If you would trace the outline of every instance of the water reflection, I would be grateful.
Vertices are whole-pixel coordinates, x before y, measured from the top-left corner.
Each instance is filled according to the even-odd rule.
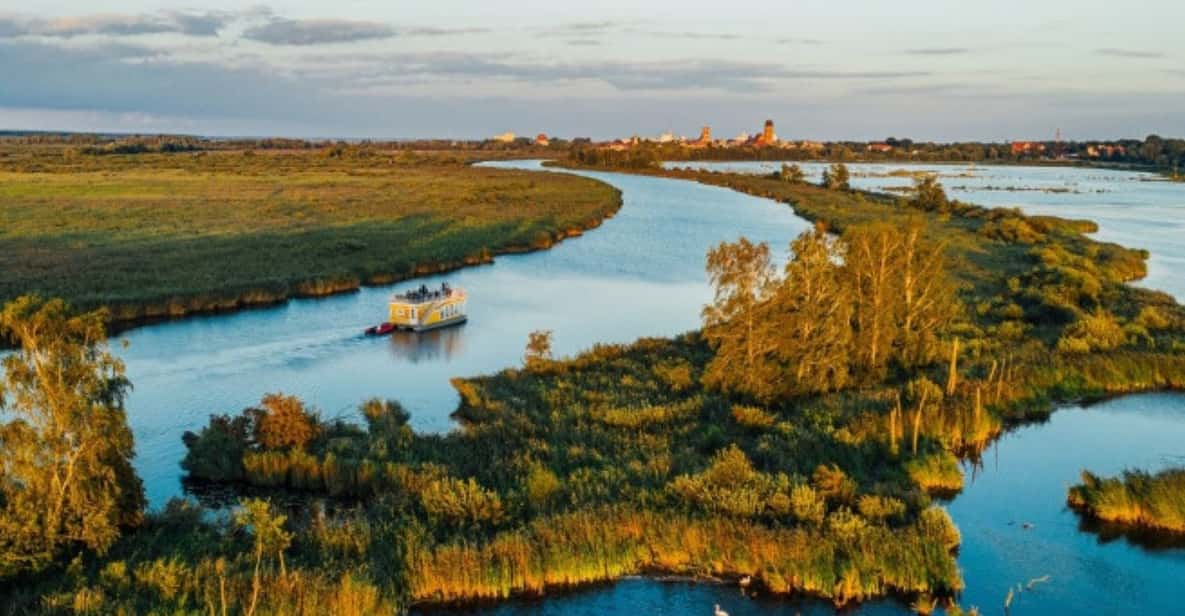
[[[449,361],[465,351],[465,329],[468,325],[464,323],[448,327],[421,332],[397,331],[389,336],[391,355],[396,361],[411,363]]]

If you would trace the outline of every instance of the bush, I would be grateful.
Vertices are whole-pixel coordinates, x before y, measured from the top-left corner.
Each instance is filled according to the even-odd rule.
[[[802,522],[810,524],[821,524],[826,515],[826,501],[815,489],[808,485],[802,484],[794,487],[790,494],[791,511],[796,519]]]
[[[502,502],[498,494],[482,487],[472,478],[461,480],[446,477],[430,482],[420,495],[420,503],[430,519],[455,527],[462,527],[484,523],[496,524],[501,522],[505,515]]]
[[[306,411],[304,405],[297,397],[280,394],[269,394],[264,396],[258,416],[255,422],[255,441],[266,449],[303,448],[318,434],[318,421],[315,415]]]
[[[1061,352],[1071,354],[1113,350],[1123,345],[1127,340],[1127,334],[1123,327],[1113,315],[1102,310],[1098,310],[1093,313],[1083,317],[1066,329],[1058,342],[1057,348]]]
[[[741,425],[748,428],[763,429],[769,428],[775,425],[776,421],[776,417],[761,408],[743,405],[734,405],[732,408],[732,417]]]
[[[875,521],[886,521],[891,519],[895,520],[903,517],[906,511],[906,504],[897,498],[867,494],[861,496],[858,501],[858,510],[862,516]]]
[[[182,438],[187,450],[186,454],[181,463],[182,468],[192,477],[212,481],[238,481],[244,478],[243,458],[249,443],[249,435],[252,429],[250,420],[247,416],[230,417],[226,415],[211,415],[209,423],[199,433],[185,432]]]

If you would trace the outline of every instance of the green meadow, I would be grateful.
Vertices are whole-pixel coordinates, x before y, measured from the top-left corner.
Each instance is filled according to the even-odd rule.
[[[79,308],[110,307],[116,321],[186,314],[351,290],[361,285],[388,283],[422,273],[489,261],[495,253],[545,248],[565,236],[596,225],[620,206],[619,195],[609,186],[576,177],[472,167],[460,156],[387,151],[374,147],[327,148],[320,150],[248,150],[96,155],[65,146],[19,147],[0,145],[0,287],[0,303],[29,292],[65,299]]]

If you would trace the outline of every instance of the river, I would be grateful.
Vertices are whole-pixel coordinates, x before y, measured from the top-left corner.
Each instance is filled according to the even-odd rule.
[[[320,407],[325,416],[352,415],[355,404],[372,395],[399,399],[412,411],[417,430],[448,431],[456,396],[447,382],[451,376],[488,373],[519,362],[528,331],[552,328],[557,353],[570,354],[599,342],[627,342],[642,336],[669,336],[698,326],[700,308],[711,296],[702,267],[705,252],[716,243],[743,235],[781,247],[807,226],[785,206],[723,189],[665,179],[587,172],[623,190],[624,208],[601,227],[545,252],[499,257],[496,264],[423,279],[429,286],[444,280],[466,288],[471,296],[469,324],[425,335],[366,340],[359,330],[382,318],[389,287],[224,315],[198,317],[136,329],[119,336],[131,345],[121,352],[136,388],[127,404],[138,447],[137,466],[155,507],[179,492],[180,433],[203,425],[209,412],[236,412],[272,390],[295,394]],[[1148,549],[1122,540],[1103,543],[1078,529],[1077,517],[1063,507],[1065,490],[1083,467],[1110,474],[1130,465],[1154,469],[1185,457],[1185,396],[1151,393],[1057,412],[1048,423],[1021,428],[1003,437],[985,455],[982,467],[968,469],[967,488],[948,506],[964,537],[959,559],[968,587],[962,602],[999,614],[1009,586],[1051,576],[1014,599],[1012,614],[1061,612],[1124,613],[1131,604],[1166,613],[1178,610],[1179,581],[1185,579],[1185,549]],[[987,205],[1017,205],[1026,210],[1100,221],[1099,238],[1151,249],[1153,256],[1148,285],[1185,297],[1185,245],[1171,239],[1185,221],[1185,186],[1154,182],[1141,174],[1065,168],[991,167],[972,170],[938,167],[953,197]],[[630,580],[534,601],[515,601],[470,612],[504,615],[634,613],[659,614],[710,614],[714,603],[733,614],[831,612],[823,603],[745,599],[735,588]],[[872,189],[910,180],[886,175],[903,165],[883,165],[884,172],[855,167],[855,185]],[[905,613],[897,602],[881,601],[862,606],[861,613]],[[998,190],[1000,186],[1037,187],[1053,181],[1060,192]],[[499,164],[538,169],[534,161]]]
[[[128,400],[128,415],[137,443],[136,465],[153,507],[180,493],[181,433],[204,426],[210,413],[236,413],[272,391],[293,394],[320,408],[324,417],[352,417],[359,402],[374,396],[400,400],[411,412],[416,430],[443,432],[455,426],[449,418],[459,400],[448,379],[490,373],[520,363],[529,331],[553,329],[555,353],[570,355],[600,342],[630,342],[644,336],[671,336],[699,327],[701,307],[712,298],[704,270],[705,253],[718,242],[744,236],[782,246],[808,226],[785,206],[716,187],[618,174],[586,173],[622,189],[624,202],[618,214],[582,237],[567,240],[546,251],[497,257],[494,264],[416,280],[431,286],[447,281],[468,291],[468,324],[424,334],[399,333],[387,338],[362,338],[362,329],[385,319],[387,299],[394,289],[413,286],[411,282],[325,298],[294,300],[281,305],[229,314],[201,316],[134,329],[119,337],[130,345],[119,351],[135,388]],[[518,161],[498,165],[539,169],[539,163]]]

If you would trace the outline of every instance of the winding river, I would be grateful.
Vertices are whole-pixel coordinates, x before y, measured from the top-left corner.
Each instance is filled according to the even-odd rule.
[[[423,279],[429,286],[445,279],[468,290],[472,298],[468,325],[424,335],[365,340],[359,330],[381,318],[390,287],[225,315],[197,317],[133,330],[120,336],[131,345],[121,352],[136,388],[127,404],[138,447],[137,466],[154,507],[180,492],[181,432],[202,426],[210,412],[236,412],[272,390],[296,394],[320,407],[324,416],[353,415],[355,405],[371,395],[401,399],[419,430],[448,431],[457,396],[448,383],[450,376],[488,373],[519,362],[528,331],[552,328],[558,354],[570,354],[599,342],[627,342],[642,336],[669,336],[698,326],[700,307],[711,297],[703,269],[704,253],[716,243],[743,235],[781,247],[808,225],[783,205],[722,189],[666,179],[587,172],[621,189],[625,206],[602,227],[545,252],[499,257],[496,264]],[[1015,596],[1012,613],[1123,613],[1132,605],[1159,612],[1179,611],[1180,580],[1185,580],[1185,548],[1146,548],[1123,539],[1106,542],[1079,530],[1077,517],[1063,507],[1065,489],[1083,467],[1109,474],[1131,465],[1153,469],[1185,459],[1185,396],[1150,393],[1057,412],[1049,422],[1016,430],[998,441],[968,473],[967,489],[948,505],[965,539],[959,557],[968,586],[962,603],[1000,614],[1008,588],[1046,578]],[[1094,219],[1100,223],[1099,238],[1151,249],[1153,256],[1148,285],[1185,297],[1185,246],[1171,238],[1185,225],[1185,188],[1138,174],[1083,169],[1004,167],[975,169],[936,167],[955,198],[990,205],[1017,205],[1028,211]],[[472,612],[504,615],[634,613],[657,614],[710,614],[714,603],[733,614],[832,612],[823,603],[744,599],[735,588],[632,579],[536,601],[512,602]],[[853,166],[857,186],[876,189],[910,182],[890,172],[904,165]],[[861,606],[861,613],[905,613],[901,605],[885,600]],[[499,162],[500,166],[539,169],[538,162]],[[765,171],[759,162],[737,170]]]

